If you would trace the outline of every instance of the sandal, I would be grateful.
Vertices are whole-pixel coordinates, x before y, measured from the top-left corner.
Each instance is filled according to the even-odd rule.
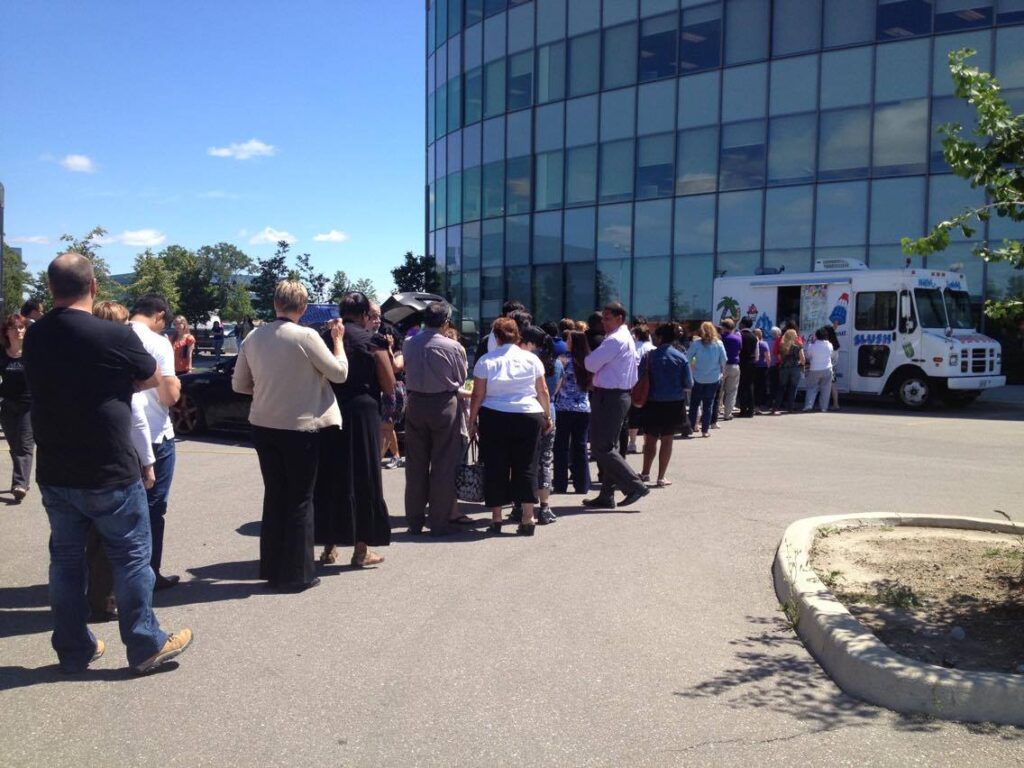
[[[456,518],[448,521],[450,525],[459,525],[463,526],[468,525],[475,525],[476,521],[472,518],[464,514]]]
[[[354,554],[351,561],[351,565],[355,567],[360,568],[368,566],[377,565],[384,562],[384,557],[374,552],[368,550],[361,556]]]
[[[664,488],[672,485],[673,483],[672,481],[664,478],[658,480],[656,484],[658,488]]]
[[[332,545],[328,547],[325,547],[319,559],[319,562],[324,565],[336,564],[337,560],[337,549]]]
[[[641,474],[640,476],[640,480],[645,483],[651,482],[650,481],[650,475],[648,474]]]

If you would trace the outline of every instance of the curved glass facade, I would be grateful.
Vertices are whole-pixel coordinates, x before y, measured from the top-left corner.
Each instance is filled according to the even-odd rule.
[[[982,195],[946,169],[936,126],[952,121],[970,125],[972,112],[953,96],[945,58],[953,48],[974,47],[977,66],[995,72],[1015,110],[1024,110],[1024,0],[490,0],[430,0],[427,15],[427,251],[437,259],[448,298],[470,319],[486,322],[498,315],[504,298],[517,297],[532,308],[538,321],[584,316],[613,298],[648,318],[702,319],[710,315],[714,276],[751,274],[763,267],[805,272],[822,256],[854,256],[877,268],[903,265],[899,238],[924,234],[928,223],[948,216]],[[975,243],[961,240],[927,261],[938,269],[962,264],[976,298],[1002,296],[1014,275],[1006,265],[986,265],[969,254]],[[996,241],[1013,234],[1001,219],[976,234]]]

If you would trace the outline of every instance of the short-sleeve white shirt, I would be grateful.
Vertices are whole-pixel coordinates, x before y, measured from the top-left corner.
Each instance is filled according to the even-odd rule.
[[[486,395],[481,407],[507,413],[542,413],[543,409],[537,397],[536,380],[545,376],[543,365],[538,356],[513,344],[506,344],[482,356],[475,364],[473,377],[486,380]]]
[[[156,444],[175,437],[168,407],[161,403],[156,388],[151,388],[133,395],[133,404],[136,399],[141,403],[150,432],[151,443]],[[156,361],[158,369],[163,377],[175,376],[173,347],[167,337],[156,333],[146,326],[138,322],[131,322],[132,327],[140,339],[144,348]]]

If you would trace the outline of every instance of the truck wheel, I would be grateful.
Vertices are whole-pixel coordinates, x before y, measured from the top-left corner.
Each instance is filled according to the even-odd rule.
[[[896,383],[893,390],[898,403],[907,409],[918,410],[927,406],[931,403],[933,395],[933,384],[925,374],[917,372],[907,372]]]

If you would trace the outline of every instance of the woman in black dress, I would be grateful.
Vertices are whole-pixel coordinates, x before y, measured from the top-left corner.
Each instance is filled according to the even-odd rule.
[[[388,510],[383,495],[380,459],[380,403],[382,394],[393,395],[395,387],[394,371],[387,353],[374,338],[374,333],[369,329],[370,301],[362,292],[351,292],[344,296],[339,305],[345,328],[345,350],[349,363],[349,374],[345,383],[332,385],[342,413],[342,427],[321,430],[320,460],[315,498],[314,541],[325,546],[320,561],[326,565],[337,562],[337,546],[355,546],[351,564],[357,567],[380,564],[385,559],[368,547],[390,545],[390,527]]]
[[[9,447],[13,466],[11,491],[17,503],[28,494],[34,450],[34,439],[30,416],[31,398],[27,386],[21,359],[23,344],[28,322],[21,314],[8,315],[3,327],[2,349],[0,353],[0,419]]]

